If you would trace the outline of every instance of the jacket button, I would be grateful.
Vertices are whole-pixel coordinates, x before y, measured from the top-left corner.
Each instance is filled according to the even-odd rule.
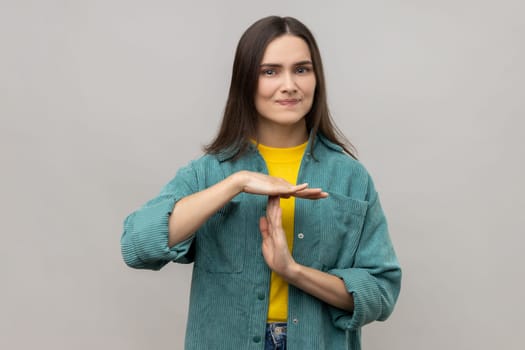
[[[263,300],[265,299],[265,295],[263,293],[259,293],[257,296],[258,300]]]
[[[296,236],[300,239],[303,239],[304,238],[304,234],[302,233],[300,233]]]
[[[299,320],[296,318],[295,318],[292,320],[293,324],[298,324]]]
[[[261,341],[261,337],[259,336],[254,336],[253,338],[253,342],[258,343]]]

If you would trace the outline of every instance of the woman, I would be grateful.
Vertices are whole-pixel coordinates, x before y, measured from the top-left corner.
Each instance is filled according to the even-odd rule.
[[[170,261],[194,264],[189,313],[185,344],[185,349],[360,349],[360,327],[372,321],[386,319],[392,311],[400,289],[401,271],[390,240],[385,219],[373,182],[365,169],[352,155],[351,148],[333,124],[328,111],[323,71],[319,50],[311,33],[302,23],[293,18],[267,17],[258,21],[248,28],[241,38],[236,52],[229,95],[220,131],[214,141],[205,148],[206,154],[180,170],[157,197],[126,218],[121,244],[124,261],[133,268],[159,269]]]

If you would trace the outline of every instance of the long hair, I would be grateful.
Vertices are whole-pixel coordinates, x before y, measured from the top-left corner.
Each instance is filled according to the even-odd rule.
[[[250,142],[249,138],[256,134],[258,115],[255,105],[255,97],[258,81],[261,62],[266,48],[271,41],[283,35],[288,34],[302,38],[309,47],[316,79],[316,87],[312,107],[305,117],[307,131],[313,136],[313,143],[318,132],[332,142],[340,146],[351,156],[356,159],[355,149],[333,122],[328,107],[325,80],[320,52],[312,34],[306,26],[295,18],[287,17],[270,16],[258,20],[247,29],[239,40],[234,59],[230,88],[220,128],[216,138],[208,145],[203,148],[206,153],[215,154],[227,152],[237,158],[245,152]]]

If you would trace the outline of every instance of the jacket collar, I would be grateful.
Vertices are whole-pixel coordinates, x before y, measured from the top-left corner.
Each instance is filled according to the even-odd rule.
[[[320,143],[333,150],[339,152],[344,152],[342,147],[332,142],[320,133],[316,134],[310,131],[307,148],[306,154],[308,155],[315,154],[315,150],[319,148]],[[221,151],[215,155],[219,162],[227,161],[233,158],[237,154],[237,150],[230,148]],[[247,154],[254,153],[258,153],[256,146],[250,142],[247,150]],[[321,142],[316,142],[319,140]]]

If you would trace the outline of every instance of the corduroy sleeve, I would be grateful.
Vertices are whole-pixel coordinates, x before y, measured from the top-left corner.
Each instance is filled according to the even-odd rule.
[[[359,245],[355,254],[354,265],[350,268],[329,270],[328,272],[339,277],[343,280],[348,292],[352,294],[354,301],[354,311],[350,313],[331,307],[331,314],[334,324],[341,329],[357,329],[368,323],[377,320],[386,320],[392,312],[400,291],[401,279],[401,271],[389,234],[386,219],[380,204],[379,198],[370,178],[370,186],[368,198],[368,207],[363,226]]]
[[[168,221],[174,206],[177,201],[197,191],[197,181],[195,173],[191,164],[179,170],[176,175],[161,191],[159,195],[128,216],[124,222],[124,231],[121,237],[121,250],[124,261],[129,266],[134,268],[158,270],[171,261],[182,263],[189,263],[193,261],[192,250],[193,236],[171,248],[168,247]]]

